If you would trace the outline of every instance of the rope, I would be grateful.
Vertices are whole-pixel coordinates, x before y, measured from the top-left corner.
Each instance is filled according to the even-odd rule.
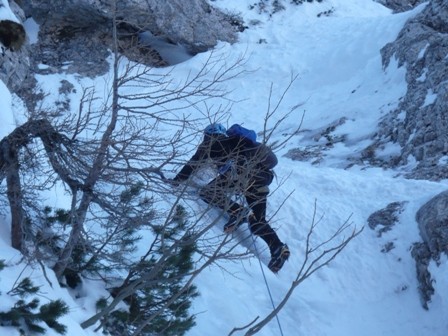
[[[259,263],[267,290],[273,308],[275,311],[275,305],[271,291],[269,284],[266,277],[263,265],[260,259],[260,254],[255,243],[255,237],[252,235],[253,244],[256,252]],[[280,332],[280,335],[282,336],[284,335],[278,314],[275,315]]]

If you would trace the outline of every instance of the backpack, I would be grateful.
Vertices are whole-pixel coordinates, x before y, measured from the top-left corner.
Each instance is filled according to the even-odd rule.
[[[277,164],[278,160],[276,156],[270,147],[265,144],[256,141],[257,135],[255,131],[244,127],[238,124],[234,124],[226,132],[228,136],[239,136],[248,140],[253,144],[250,151],[252,154],[252,156],[258,156],[260,160],[260,164],[266,169],[270,169],[274,168]]]
[[[253,143],[257,143],[256,141],[257,135],[255,131],[253,130],[248,129],[238,124],[234,124],[226,132],[228,136],[240,136],[247,139],[251,140]]]

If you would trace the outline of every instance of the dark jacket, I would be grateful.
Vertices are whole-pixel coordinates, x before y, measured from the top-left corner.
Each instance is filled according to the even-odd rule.
[[[266,153],[266,146],[255,143],[248,139],[238,136],[234,136],[228,137],[224,135],[211,136],[205,135],[203,141],[199,146],[196,152],[173,180],[180,181],[186,180],[194,171],[208,162],[211,161],[219,168],[232,161],[238,173],[250,173],[255,176],[269,171],[272,165],[272,160],[275,159],[274,166],[277,162],[274,154],[269,150],[270,154],[274,156],[273,158]]]

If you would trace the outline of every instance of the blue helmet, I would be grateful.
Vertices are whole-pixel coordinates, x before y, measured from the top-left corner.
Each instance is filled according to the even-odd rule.
[[[209,125],[204,129],[204,133],[208,135],[214,135],[221,134],[225,135],[226,133],[226,127],[221,124],[217,123],[214,123]]]

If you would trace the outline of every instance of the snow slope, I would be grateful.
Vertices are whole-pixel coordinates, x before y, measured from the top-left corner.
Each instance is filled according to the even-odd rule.
[[[288,243],[292,253],[290,260],[278,275],[271,274],[256,258],[221,264],[226,270],[213,266],[200,275],[196,282],[202,295],[194,303],[197,325],[188,336],[228,335],[233,328],[248,324],[258,316],[262,318],[273,309],[264,275],[275,305],[279,302],[288,289],[303,261],[306,235],[312,220],[315,203],[317,216],[323,218],[315,230],[314,242],[324,240],[349,218],[356,228],[366,227],[330,265],[320,270],[298,287],[281,313],[258,334],[265,336],[283,335],[336,336],[342,335],[385,336],[425,335],[443,336],[448,334],[448,265],[446,256],[439,265],[431,264],[436,291],[428,311],[422,308],[418,296],[415,264],[410,254],[412,244],[420,240],[415,215],[420,206],[438,193],[447,189],[447,182],[414,181],[396,177],[396,172],[358,166],[348,167],[347,157],[366,147],[379,119],[396,106],[406,89],[404,68],[398,68],[393,60],[387,69],[382,69],[380,48],[395,38],[406,21],[421,10],[422,6],[410,12],[395,14],[372,0],[329,0],[297,6],[282,1],[287,10],[271,15],[247,9],[254,2],[247,0],[232,1],[217,0],[212,3],[232,12],[241,12],[249,28],[240,34],[240,42],[234,45],[220,43],[215,52],[234,58],[244,54],[246,58],[245,68],[251,72],[228,82],[229,87],[236,88],[230,95],[235,102],[229,117],[229,124],[236,122],[261,130],[269,101],[269,91],[272,84],[272,102],[277,103],[287,86],[291,75],[298,75],[283,101],[277,114],[270,121],[271,126],[286,112],[297,106],[288,119],[273,136],[272,141],[282,141],[295,130],[303,116],[302,129],[279,152],[279,164],[276,168],[277,178],[272,187],[280,186],[269,199],[268,214],[272,215],[281,207],[272,221],[281,239]],[[93,284],[82,300],[75,301],[55,283],[53,290],[47,286],[38,267],[32,274],[43,284],[48,297],[63,297],[71,307],[71,313],[61,321],[69,326],[69,335],[96,335],[92,330],[82,331],[77,324],[93,313],[91,297],[96,290]],[[319,164],[291,160],[283,156],[288,149],[316,145],[316,133],[342,118],[346,121],[332,134],[346,139],[326,151]],[[395,201],[407,201],[398,224],[380,237],[365,224],[369,215]],[[17,253],[9,247],[9,231],[3,224],[0,245],[3,258],[19,264],[8,273],[0,272],[2,288],[8,288],[22,269]],[[13,110],[20,109],[0,82],[0,99],[6,107],[6,122],[0,125],[0,137],[4,136],[14,128]],[[176,74],[181,79],[192,69],[199,68],[209,54],[205,52],[173,67]],[[40,78],[42,85],[50,90],[61,78]],[[255,241],[263,262],[268,256],[261,241]],[[393,241],[395,248],[387,253],[381,252],[385,244]],[[13,329],[1,328],[9,335],[18,335]],[[392,155],[394,147],[386,149],[384,155]],[[212,234],[221,232],[218,226]],[[330,11],[328,16],[318,14]]]

